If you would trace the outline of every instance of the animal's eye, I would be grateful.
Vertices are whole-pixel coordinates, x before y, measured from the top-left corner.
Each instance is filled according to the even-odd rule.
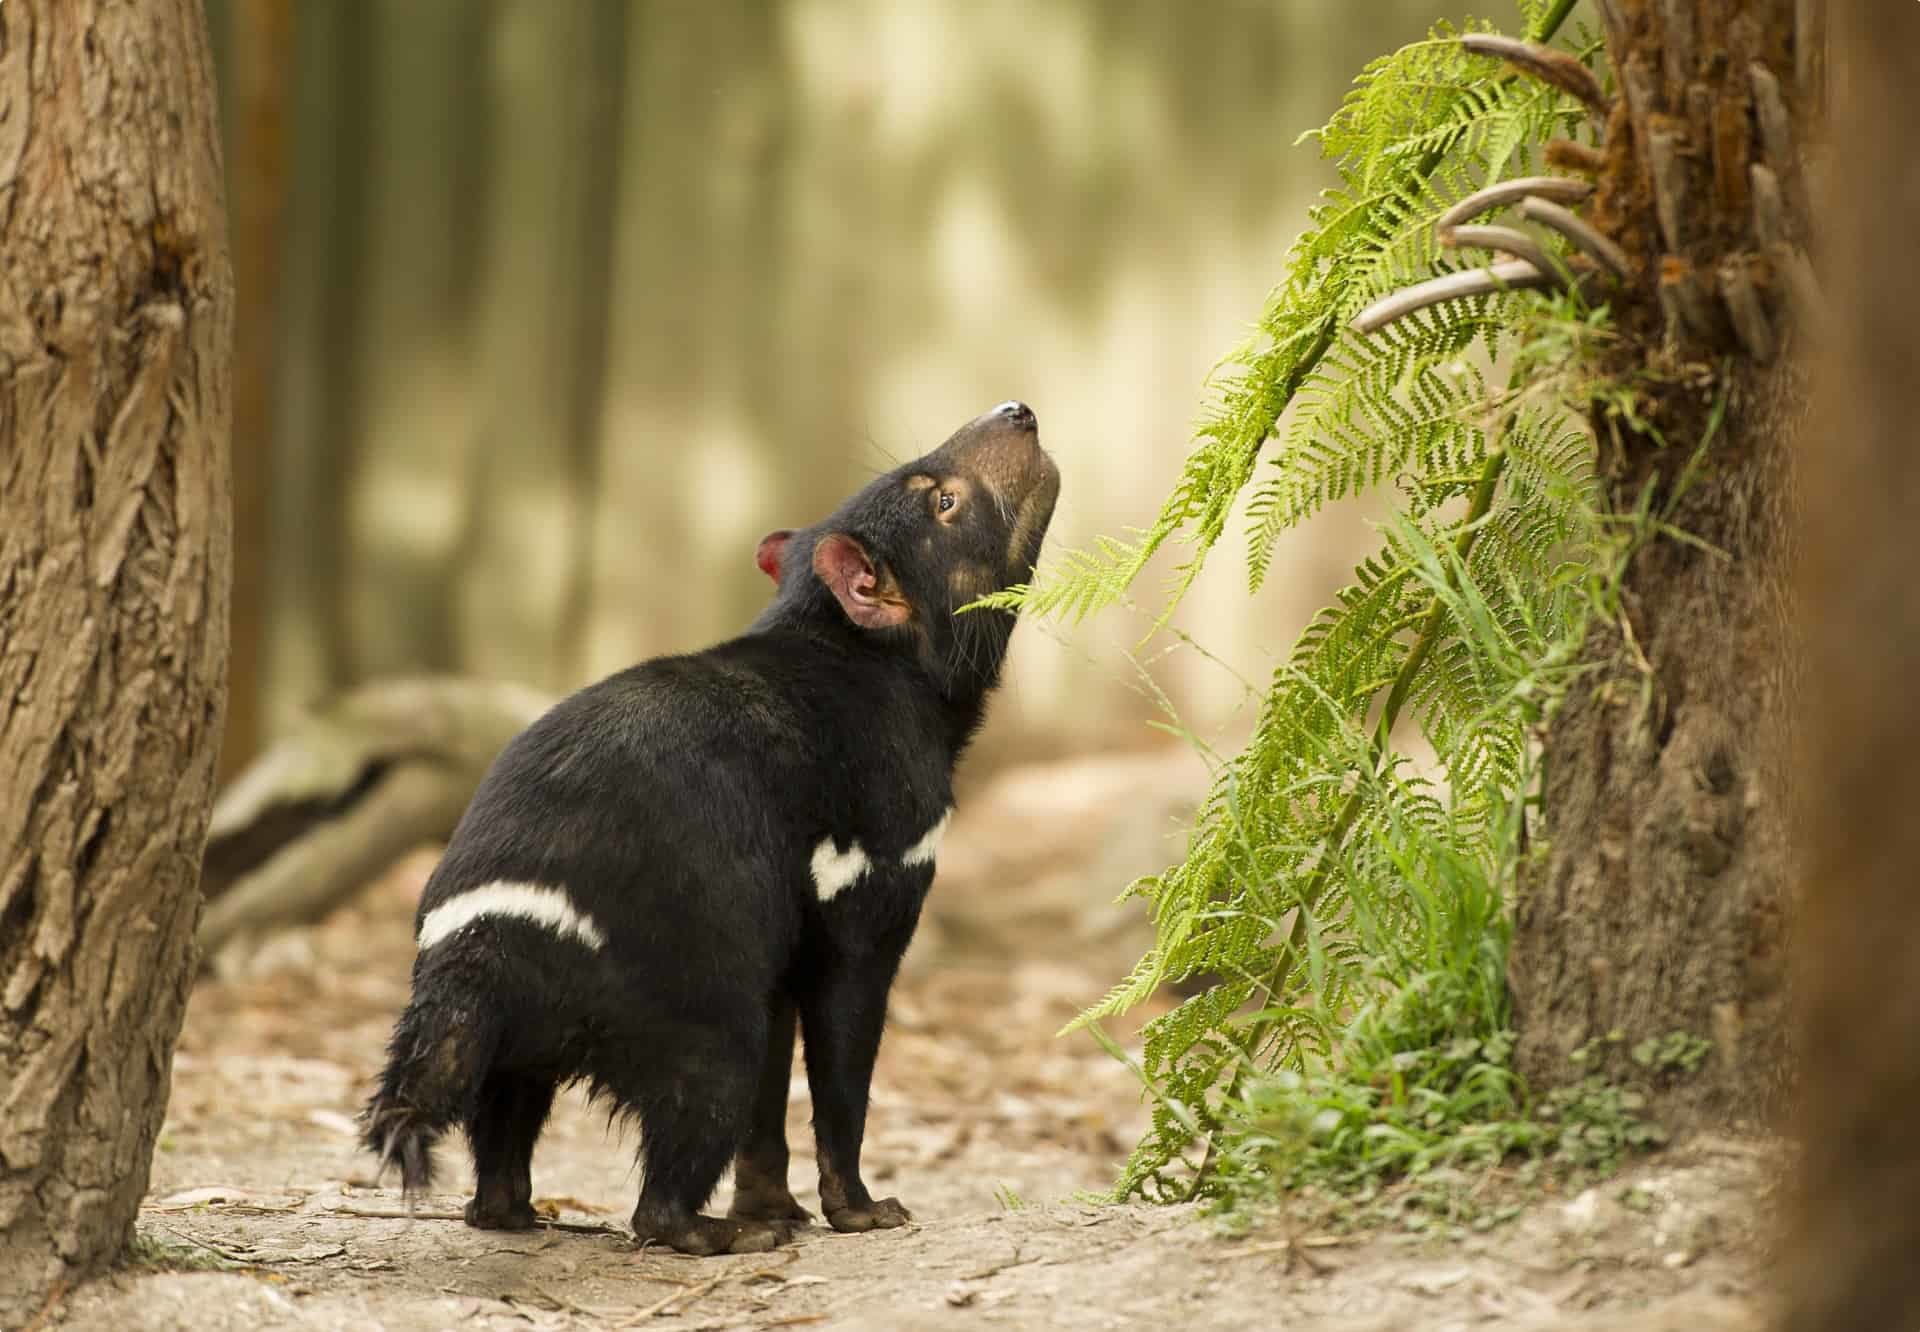
[[[943,492],[938,496],[937,507],[938,511],[944,513],[952,510],[957,501],[955,495],[950,492]]]

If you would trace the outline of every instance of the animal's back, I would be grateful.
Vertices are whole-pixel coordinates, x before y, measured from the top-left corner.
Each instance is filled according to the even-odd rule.
[[[500,882],[559,892],[609,942],[633,932],[725,930],[746,912],[762,921],[787,893],[806,808],[808,754],[803,725],[784,689],[725,648],[653,660],[610,677],[561,701],[504,749],[477,792],[423,895],[419,922],[425,949],[437,911],[454,915],[462,900]]]

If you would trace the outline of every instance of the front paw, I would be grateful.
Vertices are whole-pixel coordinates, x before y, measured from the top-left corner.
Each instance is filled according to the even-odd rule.
[[[672,1215],[652,1216],[637,1210],[633,1222],[635,1237],[642,1247],[653,1241],[692,1256],[765,1252],[792,1241],[798,1228],[792,1222],[772,1221],[751,1221],[694,1214],[678,1217]]]
[[[852,1204],[826,1209],[827,1218],[834,1230],[841,1232],[860,1232],[901,1227],[911,1220],[911,1214],[897,1199],[889,1197],[860,1205]]]

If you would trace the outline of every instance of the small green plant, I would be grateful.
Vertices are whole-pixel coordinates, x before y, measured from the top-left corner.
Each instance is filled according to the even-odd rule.
[[[1338,1195],[1345,1224],[1482,1230],[1518,1212],[1515,1188],[1488,1186],[1502,1172],[1524,1193],[1548,1177],[1572,1188],[1614,1172],[1628,1156],[1664,1145],[1667,1133],[1646,1115],[1647,1096],[1639,1089],[1592,1074],[1531,1104],[1510,1065],[1512,1045],[1502,1006],[1483,1006],[1461,979],[1477,971],[1490,983],[1499,978],[1493,949],[1475,967],[1410,977],[1390,1005],[1364,1019],[1341,1049],[1349,1062],[1303,1074],[1289,1069],[1248,1077],[1221,1130],[1227,1143],[1212,1193],[1229,1226],[1244,1223],[1284,1190]],[[1692,1038],[1641,1043],[1676,1052],[1670,1070],[1682,1076],[1703,1052]],[[1595,1053],[1588,1047],[1570,1057],[1575,1067],[1586,1067]]]
[[[1410,918],[1383,929],[1362,921],[1360,937],[1370,956],[1372,1001],[1354,1010],[1328,1057],[1305,1069],[1251,1070],[1225,1108],[1211,1193],[1229,1217],[1255,1211],[1279,1189],[1337,1193],[1348,1202],[1342,1213],[1353,1223],[1393,1219],[1410,1228],[1489,1225],[1510,1213],[1508,1204],[1473,1187],[1474,1182],[1516,1157],[1537,1158],[1551,1130],[1528,1114],[1524,1090],[1509,1064],[1512,1048],[1505,971],[1508,926],[1494,875],[1446,841],[1415,830],[1403,841],[1401,868],[1406,877]]]
[[[1650,1072],[1666,1074],[1690,1074],[1696,1071],[1712,1048],[1710,1041],[1686,1032],[1676,1031],[1664,1037],[1644,1040],[1632,1047],[1631,1056],[1634,1063]]]
[[[1003,1183],[996,1186],[994,1193],[995,1198],[1005,1211],[1013,1212],[1024,1210],[1029,1204],[1017,1195],[1010,1186]]]
[[[1552,1159],[1576,1173],[1608,1174],[1615,1170],[1626,1153],[1637,1150],[1648,1150],[1666,1143],[1666,1132],[1659,1125],[1641,1117],[1648,1103],[1645,1094],[1592,1076],[1572,1085],[1554,1088],[1538,1111],[1539,1119],[1554,1127]]]
[[[177,1272],[242,1270],[248,1265],[227,1258],[206,1246],[173,1240],[145,1229],[136,1231],[128,1256],[129,1265],[146,1270]]]

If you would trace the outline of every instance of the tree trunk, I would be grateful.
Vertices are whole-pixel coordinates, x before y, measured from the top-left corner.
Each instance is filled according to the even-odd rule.
[[[266,671],[271,495],[279,292],[288,171],[286,122],[294,23],[290,0],[242,0],[231,6],[233,114],[231,118],[233,246],[236,295],[232,472],[235,559],[231,599],[228,705],[219,775],[223,783],[239,771],[261,747]]]
[[[276,380],[275,441],[268,522],[276,549],[266,596],[273,609],[266,732],[276,733],[294,702],[332,694],[357,673],[347,621],[351,545],[347,498],[361,466],[366,326],[361,314],[371,295],[369,230],[372,127],[376,112],[371,64],[379,39],[371,0],[330,0],[300,7],[291,83],[291,166],[283,277],[277,300],[282,357]]]
[[[302,8],[340,10],[342,73],[358,82],[361,108],[356,140],[337,139],[334,171],[354,182],[360,239],[352,253],[337,247],[320,256],[314,277],[325,288],[350,279],[355,289],[328,335],[341,339],[313,387],[321,403],[344,388],[337,431],[324,415],[312,418],[317,459],[340,475],[337,512],[326,521],[325,539],[341,552],[328,593],[341,615],[325,632],[338,635],[338,674],[286,700],[303,702],[369,678],[453,668],[459,657],[456,611],[472,456],[470,423],[484,407],[473,353],[498,126],[488,94],[496,0],[421,0],[400,4],[354,0],[357,14],[334,4]],[[344,108],[325,109],[326,122],[337,124]]]
[[[230,554],[228,447],[232,310],[211,63],[199,0],[97,6],[70,0],[9,0],[0,7],[0,775],[0,1325],[21,1326],[63,1283],[100,1267],[128,1245],[166,1103],[171,1059],[192,972],[197,876],[224,706]]]
[[[495,127],[491,186],[480,227],[485,239],[474,317],[476,354],[466,549],[456,592],[459,662],[473,674],[557,690],[579,683],[590,595],[602,393],[611,302],[611,258],[627,6],[602,0],[555,7],[547,0],[504,0],[498,7],[484,90]]]
[[[1793,1232],[1780,1247],[1789,1277],[1788,1328],[1920,1328],[1920,1141],[1911,1130],[1920,1088],[1920,898],[1915,889],[1920,857],[1920,697],[1912,675],[1920,653],[1920,545],[1913,516],[1920,510],[1920,454],[1913,445],[1920,414],[1920,345],[1912,331],[1920,300],[1920,270],[1910,260],[1920,180],[1911,134],[1920,121],[1920,6],[1848,5],[1835,9],[1836,96],[1834,146],[1837,195],[1829,207],[1835,328],[1821,388],[1822,428],[1806,440],[1807,546],[1802,594],[1809,660],[1806,808],[1810,816],[1804,892],[1804,1100]]]
[[[1787,352],[1789,278],[1804,269],[1805,179],[1798,160],[1813,64],[1796,71],[1795,4],[1777,0],[1606,0],[1608,52],[1624,93],[1611,112],[1593,221],[1634,257],[1640,278],[1614,305],[1619,343],[1601,370],[1633,396],[1634,417],[1593,409],[1608,509],[1646,539],[1626,565],[1617,610],[1588,637],[1584,674],[1548,728],[1544,819],[1551,848],[1518,899],[1510,968],[1522,1071],[1538,1087],[1599,1068],[1650,1080],[1673,1127],[1771,1114],[1785,1085],[1787,889],[1791,878],[1782,726],[1793,656],[1784,613],[1791,524],[1788,447],[1804,408],[1804,377]],[[1637,1069],[1624,1059],[1640,1042],[1680,1032],[1712,1041],[1712,1055],[1697,1071]],[[1577,1065],[1568,1056],[1583,1046],[1602,1056]]]

